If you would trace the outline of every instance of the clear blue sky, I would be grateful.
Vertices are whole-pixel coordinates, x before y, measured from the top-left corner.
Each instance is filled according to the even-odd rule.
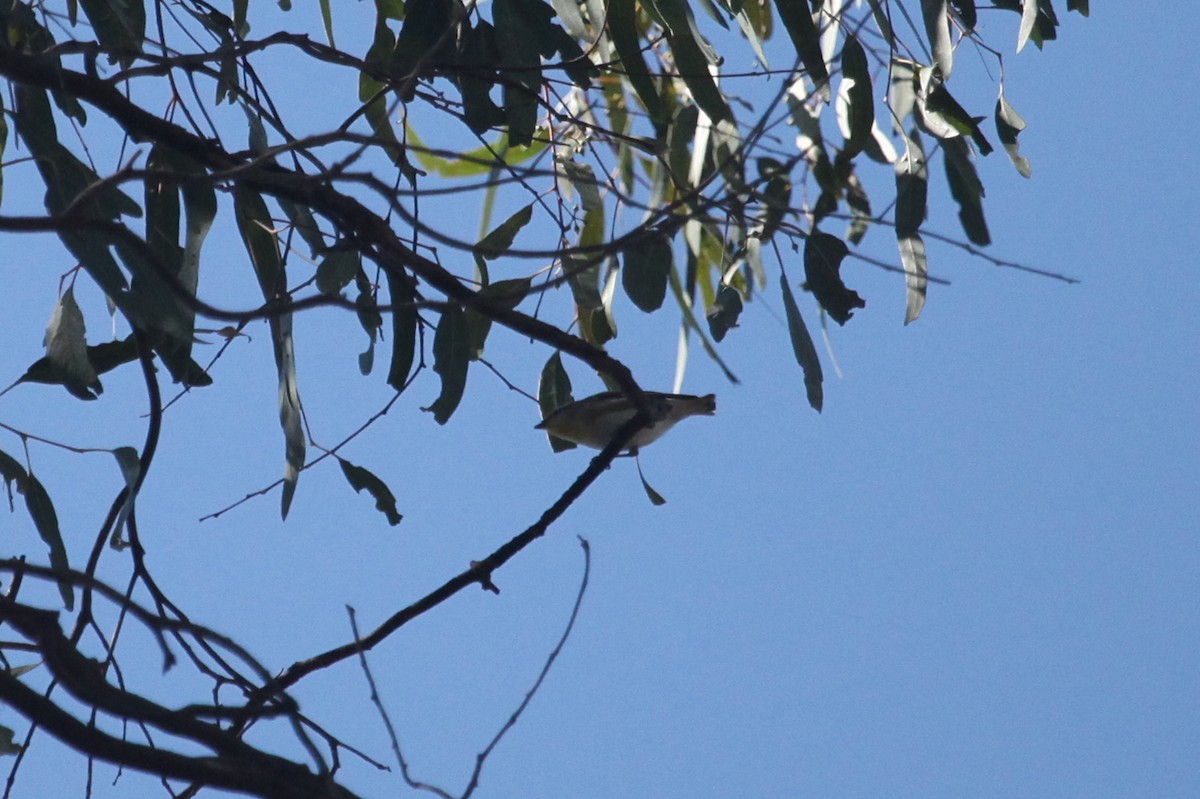
[[[524,695],[565,623],[583,566],[577,535],[592,542],[592,580],[575,633],[525,717],[489,761],[481,797],[1059,797],[1194,796],[1200,785],[1200,441],[1198,227],[1194,37],[1200,15],[1189,3],[1094,4],[1090,20],[1066,14],[1060,40],[1006,59],[1008,96],[1030,125],[1021,142],[1035,175],[1025,182],[999,152],[981,163],[994,255],[1079,277],[1074,287],[991,265],[931,244],[931,270],[953,284],[932,287],[923,318],[905,328],[899,278],[850,261],[843,273],[869,304],[832,337],[844,378],[829,378],[823,415],[807,409],[774,286],[721,348],[743,385],[730,386],[696,353],[684,389],[719,394],[717,417],[689,421],[642,456],[648,479],[670,502],[657,509],[644,500],[632,462],[619,462],[549,534],[495,576],[503,594],[464,593],[371,653],[376,678],[417,777],[458,792],[481,749]],[[346,603],[368,628],[528,525],[587,462],[582,450],[553,456],[533,428],[537,409],[479,368],[472,372],[466,401],[445,429],[417,410],[437,393],[433,375],[345,455],[388,480],[406,520],[393,530],[329,468],[303,475],[290,521],[281,525],[274,493],[212,522],[194,520],[276,479],[282,464],[267,332],[260,325],[234,347],[212,389],[167,417],[163,449],[139,511],[157,578],[195,618],[237,636],[274,669],[348,639]],[[331,445],[387,398],[381,379],[356,375],[357,321],[329,313],[300,322],[301,388],[319,439]],[[103,401],[85,406],[38,387],[0,398],[0,420],[96,447],[140,443],[142,422],[119,405],[143,406],[136,383],[113,377]],[[387,743],[355,663],[306,681],[296,693],[307,714],[389,763]],[[87,546],[120,476],[100,454],[83,466],[45,449],[34,451],[48,478],[74,554]],[[6,283],[29,304],[28,317],[5,325],[4,384],[35,359],[63,260],[20,261],[12,238],[5,247]],[[669,387],[676,344],[664,318],[613,342],[649,387]],[[60,752],[42,737],[31,752],[15,796],[82,795],[82,772],[63,772]],[[529,389],[544,353],[501,333],[493,342]],[[399,778],[349,762],[346,783],[368,797],[399,794]],[[95,796],[155,795],[152,783],[99,767]],[[165,698],[177,684],[150,659],[128,675]],[[1016,15],[984,16],[994,44],[1012,49]],[[932,229],[955,232],[954,210],[943,198],[933,211]],[[895,258],[888,230],[868,235],[870,253]],[[103,317],[91,296],[90,333],[103,339]],[[232,246],[228,271],[250,279]],[[599,388],[576,368],[577,394]]]

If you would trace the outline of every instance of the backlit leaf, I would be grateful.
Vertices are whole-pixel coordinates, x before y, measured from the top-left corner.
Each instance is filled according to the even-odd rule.
[[[922,12],[934,62],[940,70],[943,81],[951,76],[953,62],[953,52],[948,5],[947,0],[921,0]]]
[[[69,568],[67,554],[61,534],[56,512],[49,496],[36,476],[31,473],[27,475],[23,490],[26,506],[41,538],[48,545],[50,565],[55,569],[65,570]],[[73,609],[74,602],[73,587],[68,579],[58,580],[59,591],[67,610]]]
[[[819,37],[808,3],[804,0],[775,0],[776,10],[787,31],[795,49],[816,89],[817,95],[827,103],[831,97],[829,76],[821,49]]]
[[[998,136],[1007,153],[1020,174],[1028,179],[1032,173],[1031,163],[1019,152],[1018,136],[1026,127],[1025,121],[1008,102],[1001,90],[995,110],[995,122]]]
[[[982,202],[984,189],[971,158],[970,148],[962,138],[945,140],[942,144],[947,177],[952,196],[959,206],[959,218],[969,241],[982,246],[992,243],[984,216]]]
[[[737,326],[737,322],[743,307],[743,303],[740,292],[731,286],[726,285],[721,287],[715,298],[713,303],[706,312],[706,318],[711,335],[716,342],[721,342],[729,330]]]
[[[849,251],[847,245],[838,237],[815,230],[805,239],[804,262],[807,289],[812,292],[820,305],[838,325],[844,325],[853,315],[853,309],[865,307],[865,301],[854,291],[846,287],[840,275],[840,266]]]
[[[426,409],[432,412],[438,424],[445,424],[459,405],[464,392],[469,363],[469,338],[465,312],[456,306],[449,306],[443,311],[435,332],[433,348],[434,360],[434,371],[441,377],[441,391],[434,403]]]
[[[634,305],[644,312],[652,312],[661,307],[665,299],[669,277],[673,264],[673,254],[670,240],[664,236],[654,236],[649,240],[631,247],[623,253],[622,286]]]
[[[840,159],[850,160],[870,144],[875,119],[874,108],[874,99],[866,53],[862,46],[854,36],[848,34],[843,45],[841,62],[843,75],[838,94],[838,116],[846,142]]]
[[[905,273],[907,294],[905,324],[915,321],[921,313],[925,302],[927,281],[927,263],[924,243],[919,233],[913,232],[898,238],[898,244],[902,265]]]
[[[57,379],[52,382],[60,382],[74,395],[82,399],[95,399],[103,388],[91,363],[88,358],[85,328],[83,316],[73,296],[73,286],[69,286],[56,304],[45,334],[46,358],[52,372]]]
[[[415,297],[408,279],[404,276],[394,275],[390,269],[386,274],[389,297],[392,307],[391,313],[392,321],[392,352],[387,379],[387,383],[398,392],[404,389],[415,358],[416,336],[418,321],[416,309],[413,304]]]
[[[557,409],[574,401],[570,379],[563,366],[560,353],[556,351],[547,361],[540,374],[538,393],[539,409],[544,420]],[[553,452],[559,452],[575,448],[577,445],[573,442],[546,433]]]
[[[375,501],[375,508],[384,514],[390,526],[397,526],[404,517],[397,511],[395,498],[388,486],[379,478],[369,470],[338,457],[338,461],[344,475],[351,487],[358,493],[365,489]]]
[[[820,412],[823,404],[823,375],[819,359],[814,344],[801,315],[790,287],[786,273],[781,271],[781,278],[780,282],[790,338],[794,355],[803,372],[807,398],[811,407]]]

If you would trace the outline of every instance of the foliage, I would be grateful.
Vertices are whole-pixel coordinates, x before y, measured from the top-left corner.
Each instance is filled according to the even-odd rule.
[[[866,301],[842,276],[847,257],[902,274],[907,323],[920,316],[928,283],[929,160],[940,157],[969,252],[990,243],[975,160],[993,151],[984,98],[949,88],[963,50],[973,50],[1002,68],[1003,57],[975,32],[984,8],[960,1],[634,0],[376,0],[372,6],[319,3],[322,42],[292,28],[301,12],[248,2],[72,1],[5,3],[0,58],[6,105],[0,124],[4,185],[38,180],[45,190],[43,206],[0,215],[6,235],[54,233],[63,247],[61,290],[45,339],[46,352],[8,390],[58,384],[82,401],[103,399],[102,375],[132,369],[142,376],[150,406],[145,446],[113,449],[124,482],[88,556],[67,549],[28,445],[51,443],[4,424],[25,449],[24,461],[0,451],[0,475],[21,497],[49,553],[7,562],[3,620],[63,689],[108,720],[133,721],[145,734],[139,743],[78,719],[56,693],[37,694],[15,664],[0,674],[0,699],[43,730],[85,754],[169,778],[263,796],[346,796],[287,693],[306,676],[364,651],[468,585],[493,589],[491,575],[559,518],[653,414],[630,370],[604,348],[618,333],[623,295],[641,313],[678,315],[681,372],[691,340],[733,378],[717,347],[736,332],[747,303],[778,279],[790,338],[812,408],[823,405],[821,360],[786,272],[784,251],[802,252],[805,287],[820,316],[844,325]],[[641,411],[536,523],[364,636],[272,676],[236,643],[189,620],[152,578],[136,523],[135,502],[153,462],[165,408],[159,369],[194,396],[221,378],[220,356],[199,364],[193,344],[204,333],[232,341],[257,319],[269,327],[284,458],[280,511],[287,516],[303,473],[333,454],[354,491],[365,489],[389,525],[403,516],[384,480],[331,448],[310,460],[295,337],[306,312],[319,306],[356,314],[367,338],[358,369],[394,393],[383,414],[418,381],[438,391],[428,410],[439,425],[450,421],[487,354],[493,328],[506,328],[544,346],[536,393],[544,416],[572,398],[568,367],[591,369]],[[112,683],[90,658],[113,662],[118,641],[92,637],[98,605],[115,606],[163,642],[178,642],[198,671],[241,692],[237,700],[173,711]],[[239,239],[259,296],[229,295],[211,275],[209,236]],[[245,744],[247,729],[277,716],[292,720],[316,770]],[[1015,48],[1054,40],[1059,23],[1052,0],[995,4],[1012,13]],[[81,280],[101,289],[123,339],[90,341],[74,289]],[[1025,125],[1000,83],[991,116],[997,138],[1022,177],[1031,173],[1017,140]],[[23,582],[50,582],[74,616],[66,633],[55,615],[18,595]],[[124,557],[145,604],[100,580],[100,560]],[[867,257],[858,249],[869,228],[896,237],[895,264]],[[162,740],[194,742],[209,756],[176,755]],[[7,727],[0,730],[4,752],[19,751]],[[305,103],[293,91],[297,81],[311,87]],[[1086,1],[1068,0],[1067,9],[1088,13]]]

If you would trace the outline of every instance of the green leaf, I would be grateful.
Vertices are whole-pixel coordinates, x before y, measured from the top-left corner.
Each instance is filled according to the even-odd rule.
[[[319,5],[324,28],[329,46],[332,48],[336,48],[334,38],[331,11],[330,4],[330,0],[320,0]]]
[[[843,76],[839,89],[838,115],[846,141],[845,146],[839,160],[848,161],[865,149],[872,139],[872,130],[875,121],[873,92],[866,53],[862,46],[854,36],[847,35],[843,47],[841,60]]]
[[[644,476],[640,463],[640,457],[635,458],[638,474],[643,488],[652,505],[659,506],[666,504],[667,500],[660,494],[656,490],[652,488]]]
[[[1033,33],[1038,20],[1038,16],[1039,0],[1023,0],[1021,16],[1021,22],[1019,27],[1016,51],[1019,53],[1028,41]]]
[[[950,77],[953,63],[953,52],[948,5],[947,0],[921,0],[922,12],[934,62],[939,69],[943,80]]]
[[[905,324],[909,324],[918,318],[924,306],[926,294],[927,278],[927,264],[925,247],[920,234],[915,231],[898,238],[898,243],[902,266],[905,273],[907,294]]]
[[[354,280],[361,268],[361,254],[358,250],[347,247],[332,249],[318,265],[316,272],[316,287],[322,294],[337,294]]]
[[[303,432],[300,400],[297,386],[292,313],[280,312],[270,317],[269,322],[279,387],[278,393],[279,415],[285,439],[285,464],[280,513],[285,520],[294,495],[299,473],[304,466],[306,445]],[[271,230],[271,218],[261,195],[251,190],[240,187],[234,190],[234,207],[237,224],[265,300],[269,303],[286,296],[286,276],[277,240]]]
[[[359,292],[355,300],[356,312],[360,325],[368,336],[368,347],[358,358],[360,373],[365,376],[370,374],[373,368],[375,347],[379,332],[383,324],[383,320],[378,308],[374,286],[360,266],[356,273],[355,278]]]
[[[807,2],[803,0],[775,0],[776,10],[788,33],[810,79],[815,85],[817,94],[827,103],[830,99],[829,76],[821,50],[819,35]]]
[[[240,186],[234,189],[234,207],[237,224],[264,298],[268,301],[276,300],[286,288],[283,262],[279,251],[278,242],[272,230],[272,218],[262,197],[258,192]]]
[[[73,284],[66,289],[56,304],[44,337],[46,356],[51,372],[57,378],[53,382],[61,382],[71,394],[82,399],[94,399],[104,390],[88,357],[85,326],[82,314],[73,296]]]
[[[715,122],[733,119],[727,103],[709,71],[709,65],[720,62],[716,54],[697,29],[690,9],[684,0],[648,0],[658,12],[665,27],[667,41],[679,73],[697,105]]]
[[[281,502],[281,518],[286,519],[298,480],[299,473],[304,466],[306,445],[302,425],[302,415],[296,376],[296,366],[292,325],[292,315],[289,311],[272,318],[270,326],[277,369],[279,386],[278,397],[280,422],[285,436],[285,458],[284,483]]]
[[[622,285],[626,294],[639,309],[648,313],[659,309],[664,302],[670,273],[673,267],[673,254],[670,239],[662,235],[655,235],[649,241],[632,247],[623,253]]]
[[[1032,167],[1028,159],[1020,155],[1018,136],[1026,127],[1025,121],[1007,101],[1002,90],[997,101],[995,113],[995,123],[998,136],[1005,150],[1019,173],[1026,178],[1031,177]]]
[[[720,288],[712,304],[706,312],[706,318],[710,333],[716,342],[721,342],[729,330],[737,326],[738,319],[743,309],[743,303],[740,292],[731,286],[725,285]]]
[[[1076,11],[1085,17],[1089,16],[1089,0],[1067,0],[1067,7],[1068,11]]]
[[[660,96],[642,53],[642,44],[637,21],[637,0],[609,0],[604,18],[621,69],[648,113],[654,126],[659,133],[664,132],[669,115],[666,104]],[[777,0],[777,2],[789,3],[793,0]]]
[[[873,218],[869,199],[863,187],[856,174],[852,173],[847,178],[846,201],[851,210],[851,220],[848,228],[847,237],[851,243],[858,245],[865,235]]]
[[[415,294],[409,279],[404,275],[394,275],[392,270],[388,270],[386,274],[389,296],[392,306],[392,352],[387,379],[387,383],[398,392],[404,389],[415,358],[416,338],[418,319],[415,304]]]
[[[277,198],[278,203],[294,229],[308,245],[311,251],[315,253],[323,251],[325,247],[325,242],[311,209],[306,206],[297,204],[282,198]]]
[[[4,160],[3,156],[7,142],[8,128],[4,106],[3,95],[0,93],[0,165],[2,165]],[[3,197],[3,169],[0,167],[0,203],[2,203]]]
[[[790,287],[786,273],[781,270],[781,288],[791,343],[794,355],[803,372],[807,398],[811,407],[820,412],[823,404],[823,375],[819,359],[811,337],[803,320]]]
[[[434,371],[441,377],[441,392],[433,404],[425,409],[432,412],[438,424],[445,424],[458,406],[464,393],[469,363],[469,338],[465,312],[456,306],[449,306],[443,311],[435,332],[433,348],[434,360]]]
[[[786,166],[775,159],[764,157],[757,159],[756,164],[760,179],[766,182],[760,196],[764,207],[758,215],[761,227],[757,232],[757,238],[763,241],[769,241],[777,230],[786,215],[791,212],[792,183]]]
[[[928,186],[928,176],[926,160],[918,132],[914,130],[905,136],[905,151],[895,162],[897,196],[895,207],[895,229],[898,237],[903,238],[916,232],[924,222],[926,214]]]
[[[529,292],[533,278],[526,277],[499,281],[485,286],[478,291],[479,295],[488,299],[496,305],[508,310],[516,308]],[[470,360],[477,360],[482,356],[486,340],[492,325],[492,319],[470,308],[467,313]]]
[[[854,291],[846,287],[840,276],[840,266],[849,251],[845,243],[836,236],[815,230],[805,240],[804,263],[807,289],[812,292],[820,305],[839,325],[844,325],[853,315],[853,309],[865,307],[865,301]]]
[[[15,484],[18,493],[24,494],[27,477],[27,473],[23,466],[15,459],[0,449],[0,476],[5,484],[5,488],[11,502],[12,491]]]
[[[4,725],[0,725],[0,756],[21,754],[22,746],[14,742],[16,732]],[[9,673],[15,673],[15,668]]]
[[[570,379],[563,366],[560,352],[556,352],[548,359],[541,372],[539,381],[538,396],[539,407],[543,420],[550,416],[556,409],[574,401]],[[559,452],[574,449],[577,445],[573,442],[546,433],[553,452]]]
[[[386,484],[370,471],[338,457],[338,461],[344,475],[352,488],[358,493],[365,489],[375,500],[375,508],[385,515],[390,526],[397,526],[404,517],[397,511],[395,498]]]
[[[52,569],[69,570],[67,554],[62,538],[56,513],[49,496],[36,476],[31,473],[27,476],[23,490],[26,506],[40,536],[49,548],[49,558]],[[59,591],[67,610],[72,610],[74,605],[73,588],[69,580],[63,579],[58,582]]]
[[[112,450],[126,484],[126,495],[112,529],[112,537],[111,541],[114,548],[122,548],[126,543],[121,534],[129,514],[133,510],[140,471],[140,460],[137,449],[127,446]]]
[[[976,27],[977,21],[977,14],[975,0],[950,0],[950,3],[961,22],[965,30],[972,31]]]
[[[143,0],[78,0],[91,23],[101,47],[110,53],[108,59],[110,63],[118,63],[127,68],[134,62],[135,55],[142,52],[146,20]]]
[[[488,233],[475,247],[475,252],[482,257],[490,260],[498,257],[511,247],[516,235],[532,218],[533,204],[531,203],[516,212],[506,220]]]
[[[962,138],[948,139],[942,143],[948,182],[952,196],[959,206],[959,218],[968,240],[977,245],[986,246],[991,242],[983,211],[982,200],[984,189],[971,158],[970,148]]]
[[[549,138],[539,134],[531,144],[522,147],[510,146],[507,132],[501,132],[496,140],[473,150],[461,153],[455,158],[444,157],[431,153],[412,127],[407,126],[406,135],[417,161],[423,169],[444,177],[459,178],[488,175],[498,168],[517,165],[541,154],[548,145]]]

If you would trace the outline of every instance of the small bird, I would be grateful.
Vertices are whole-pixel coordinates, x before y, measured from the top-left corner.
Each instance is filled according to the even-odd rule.
[[[536,429],[546,430],[550,435],[592,448],[603,449],[613,438],[621,426],[628,422],[636,413],[636,407],[625,394],[617,392],[603,392],[559,407],[537,425]],[[637,432],[625,446],[632,453],[656,440],[682,419],[696,415],[714,415],[716,407],[715,394],[701,396],[652,392],[643,392],[655,420]]]

